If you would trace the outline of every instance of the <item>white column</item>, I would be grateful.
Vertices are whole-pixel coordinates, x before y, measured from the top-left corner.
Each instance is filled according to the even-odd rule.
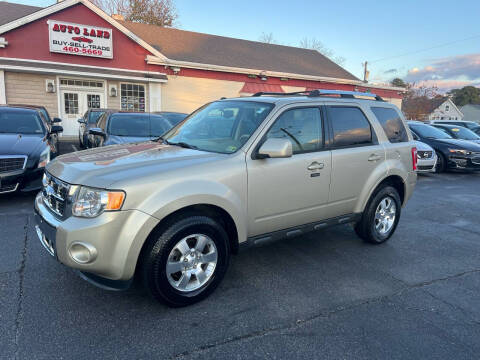
[[[149,83],[149,111],[152,112],[157,111],[161,111],[161,88],[162,84],[160,83]]]
[[[0,70],[0,104],[6,104],[6,96],[5,79],[5,74],[4,70]]]

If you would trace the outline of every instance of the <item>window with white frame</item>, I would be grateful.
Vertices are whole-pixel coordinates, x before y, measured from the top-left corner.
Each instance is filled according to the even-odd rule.
[[[450,110],[450,106],[448,105],[445,106],[445,111],[448,112]]]
[[[136,111],[145,112],[145,100],[146,102],[145,93],[145,85],[124,83],[125,84],[121,84],[121,111]]]

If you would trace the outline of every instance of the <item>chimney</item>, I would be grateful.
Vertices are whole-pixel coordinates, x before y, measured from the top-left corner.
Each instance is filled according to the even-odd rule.
[[[124,16],[120,14],[112,14],[111,16],[114,20],[123,21],[124,21]]]

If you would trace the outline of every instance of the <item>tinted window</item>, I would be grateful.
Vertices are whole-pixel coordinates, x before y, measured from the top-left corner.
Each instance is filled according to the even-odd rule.
[[[400,116],[396,110],[391,108],[375,107],[370,108],[382,126],[388,138],[391,143],[408,142],[408,137],[407,133]]]
[[[0,111],[0,133],[28,134],[44,134],[44,129],[42,121],[37,113],[33,111],[24,111],[7,110],[3,111]]]
[[[209,151],[228,154],[233,153],[242,147],[249,138],[270,112],[274,105],[270,103],[250,101],[217,101],[206,105],[191,114],[180,124],[169,132],[164,137],[171,143],[185,143],[201,150]]]
[[[332,124],[333,133],[334,139],[333,138],[334,145],[339,147],[354,146],[372,143],[372,134],[369,122],[361,110],[355,107],[350,107],[328,106],[327,109],[329,118]]]
[[[164,134],[173,127],[173,123],[172,125],[167,119],[160,115],[151,115],[150,119],[151,123],[151,135],[157,137],[161,136]]]
[[[464,127],[460,126],[456,127],[448,128],[448,133],[453,136],[453,137],[458,139],[473,140],[479,140],[480,138],[479,136],[472,131]]]
[[[124,113],[122,114],[115,114],[110,117],[108,128],[108,133],[112,135],[122,136],[139,137],[150,137],[150,127],[149,114],[132,114]]]
[[[51,120],[47,111],[45,110],[47,109],[40,108],[39,111],[41,112],[48,123],[51,123]]]
[[[179,113],[161,113],[160,115],[166,118],[172,125],[176,125],[180,122],[187,117],[187,114]]]
[[[421,137],[425,138],[442,139],[447,139],[452,138],[451,136],[444,132],[432,126],[424,124],[409,124],[410,128],[417,134]]]
[[[317,108],[299,108],[286,111],[279,116],[272,127],[267,134],[267,138],[284,138],[290,140],[292,144],[294,154],[318,150],[323,145],[322,134],[322,126],[320,114],[320,110]]]
[[[105,112],[99,111],[91,111],[89,115],[88,122],[90,124],[95,124],[98,120]]]

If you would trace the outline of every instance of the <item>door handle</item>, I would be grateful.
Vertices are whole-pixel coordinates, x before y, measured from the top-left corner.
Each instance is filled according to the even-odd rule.
[[[311,163],[307,168],[309,170],[313,171],[315,170],[319,170],[324,168],[324,164],[323,163],[319,163],[315,161],[316,162]]]
[[[380,160],[381,158],[381,156],[377,154],[371,154],[368,159],[368,161],[372,161],[371,162]]]

